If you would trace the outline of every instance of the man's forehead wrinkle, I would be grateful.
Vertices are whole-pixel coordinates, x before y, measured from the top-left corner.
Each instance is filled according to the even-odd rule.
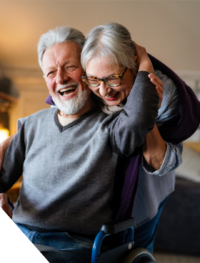
[[[65,67],[63,66],[72,64],[75,65],[79,65],[80,63],[80,61],[75,58],[72,58],[72,57],[64,59],[62,57],[61,59],[57,57],[58,58],[53,59],[55,58],[49,56],[47,60],[48,66],[47,64],[46,70],[49,70],[54,69],[58,67]]]
[[[43,62],[44,70],[47,71],[58,68],[59,67],[63,67],[68,64],[74,64],[74,66],[81,66],[80,61],[81,50],[80,46],[76,43],[70,42],[65,42],[67,43],[63,43],[52,46],[47,49],[44,53],[43,58]]]

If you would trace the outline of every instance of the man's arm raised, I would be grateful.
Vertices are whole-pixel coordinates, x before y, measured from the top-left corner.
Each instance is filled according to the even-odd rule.
[[[0,171],[2,166],[4,155],[6,150],[10,144],[14,136],[15,135],[13,135],[9,137],[1,143],[0,144]]]
[[[2,208],[7,215],[11,218],[12,218],[12,208],[9,204],[8,202],[8,198],[6,194],[2,193],[0,193],[0,208]],[[9,137],[1,143],[0,144],[0,171],[2,166],[4,155],[6,150],[10,144],[14,136],[15,135],[13,135]]]
[[[0,208],[2,208],[7,215],[11,218],[12,218],[12,208],[9,204],[8,202],[8,198],[6,194],[2,193],[0,193]]]

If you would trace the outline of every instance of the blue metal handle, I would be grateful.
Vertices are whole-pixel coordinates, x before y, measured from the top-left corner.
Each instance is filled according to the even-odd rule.
[[[98,256],[100,255],[101,245],[103,241],[104,238],[110,234],[105,234],[105,232],[104,231],[100,231],[95,238],[93,245],[92,253],[91,262],[92,263],[97,263],[98,261]]]
[[[132,227],[129,228],[125,231],[127,231],[126,236],[126,243],[130,242],[134,240],[134,228]]]

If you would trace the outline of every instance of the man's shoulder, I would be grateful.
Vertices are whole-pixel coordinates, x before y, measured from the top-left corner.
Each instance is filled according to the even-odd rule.
[[[47,108],[49,109],[44,109],[34,113],[27,117],[29,118],[26,119],[37,119],[45,117],[49,115],[50,115],[54,114],[57,110],[57,108]]]
[[[41,121],[45,121],[45,120],[49,115],[49,117],[54,115],[54,114],[57,110],[57,108],[53,107],[55,108],[50,108],[41,110],[26,117],[18,119],[17,126],[17,130],[19,130],[22,126],[22,125],[26,123],[26,124],[30,125],[31,124],[35,125],[35,123]]]
[[[34,118],[42,116],[49,115],[50,113],[50,115],[58,110],[55,106],[54,108],[51,108],[43,109],[30,115],[29,117]]]

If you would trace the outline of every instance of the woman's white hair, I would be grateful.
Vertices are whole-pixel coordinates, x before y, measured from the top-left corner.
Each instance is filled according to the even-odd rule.
[[[85,40],[85,36],[79,31],[68,26],[61,26],[63,27],[58,27],[54,29],[50,30],[42,35],[39,40],[38,45],[37,52],[38,50],[38,58],[39,64],[42,70],[43,70],[43,66],[42,61],[43,56],[46,49],[56,44],[65,43],[63,42],[72,41],[78,43],[82,50]]]
[[[131,38],[129,31],[123,26],[117,23],[110,23],[106,25],[101,25],[96,27],[91,30],[87,36],[82,52],[81,57],[81,63],[84,70],[86,70],[86,66],[89,61],[96,58],[101,57],[106,58],[111,64],[122,65],[132,70],[135,76],[137,72],[137,65],[135,61],[136,51],[135,46]]]

